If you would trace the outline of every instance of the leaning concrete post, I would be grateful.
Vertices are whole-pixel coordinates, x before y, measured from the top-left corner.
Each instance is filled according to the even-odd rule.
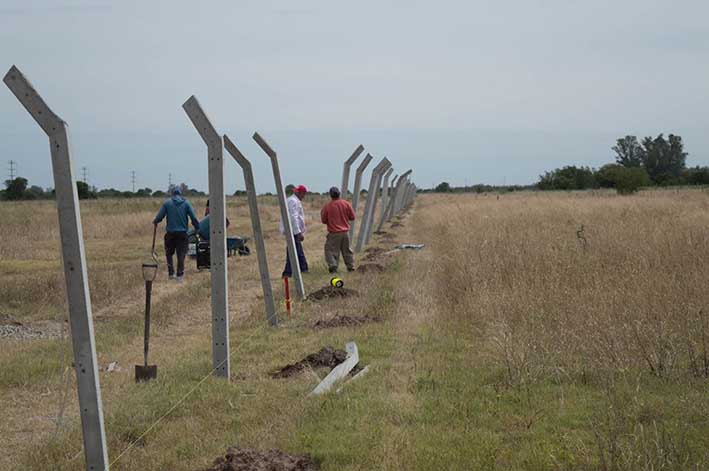
[[[356,171],[353,194],[352,200],[352,204],[355,214],[357,213],[358,205],[359,201],[362,175],[366,168],[373,158],[369,153],[368,153],[358,167]],[[357,220],[352,221],[349,232],[350,243],[352,246],[352,241],[354,234],[356,224]]]
[[[386,160],[386,164],[379,169],[373,193],[369,193],[367,200],[367,205],[369,209],[367,212],[367,217],[363,221],[366,225],[364,235],[363,247],[368,244],[372,233],[379,196],[382,180],[386,171],[391,167],[391,162],[387,159],[383,159]],[[369,204],[371,199],[371,205]]]
[[[397,198],[395,204],[394,212],[397,216],[401,212],[402,204],[403,206],[406,190],[410,182],[409,175],[413,172],[410,170],[403,175],[404,179],[402,181],[401,177],[399,181],[400,187],[400,191],[397,192]]]
[[[403,191],[403,195],[401,199],[400,210],[401,212],[405,209],[409,194],[411,185],[410,181],[407,181],[404,185]]]
[[[210,242],[212,329],[212,346],[214,375],[229,378],[230,374],[228,284],[226,244],[225,203],[225,197],[223,171],[223,143],[222,139],[204,112],[195,96],[191,96],[183,105],[183,108],[208,148],[208,168],[210,207]]]
[[[242,169],[246,188],[252,227],[256,245],[266,315],[267,319],[271,325],[276,326],[278,322],[270,279],[266,252],[264,240],[257,203],[257,197],[251,164],[248,160],[225,134],[223,137],[225,148]]]
[[[306,296],[297,254],[296,247],[291,222],[288,211],[284,188],[282,182],[278,161],[277,154],[257,132],[253,134],[253,138],[269,157],[271,162],[278,198],[288,252],[291,263],[291,267],[296,283],[296,290],[300,299],[304,300]]]
[[[91,307],[85,253],[82,235],[82,224],[70,150],[66,123],[52,111],[20,71],[13,65],[5,76],[3,80],[17,98],[48,136],[49,140],[59,220],[60,235],[70,323],[82,429],[86,470],[107,470],[109,465],[106,442]]]
[[[382,220],[380,223],[380,228],[382,227],[384,222],[388,220],[392,211],[394,201],[395,191],[395,187],[398,181],[399,175],[397,174],[392,180],[390,185],[389,192],[389,199],[386,209],[385,207],[382,216]]]
[[[379,231],[383,222],[383,218],[386,211],[388,205],[389,195],[389,181],[390,177],[393,172],[393,167],[390,167],[383,176],[381,187],[381,208],[379,217],[373,216],[373,222],[370,228],[370,232],[365,242],[366,245],[368,243],[372,233]]]
[[[361,222],[356,246],[355,251],[358,252],[363,248],[369,221],[369,220],[375,199],[374,193],[378,187],[382,171],[386,169],[390,163],[387,158],[383,158],[375,167],[372,171],[367,192],[367,197]]]
[[[404,184],[407,182],[407,178],[412,172],[411,168],[403,174],[400,175],[395,188],[393,205],[392,206],[392,210],[387,219],[388,221],[393,217],[399,213],[400,207],[400,202],[403,195]]]
[[[342,182],[340,190],[343,199],[347,199],[348,184],[349,180],[350,168],[354,162],[363,151],[364,147],[360,144],[355,150],[351,156],[345,161],[343,171],[342,178]]]
[[[404,202],[402,208],[403,209],[409,208],[408,207],[411,194],[411,190],[413,186],[413,184],[409,182],[407,185],[405,193]]]

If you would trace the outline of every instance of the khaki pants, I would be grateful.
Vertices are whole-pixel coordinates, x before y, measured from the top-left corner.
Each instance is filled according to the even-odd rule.
[[[329,269],[335,269],[338,268],[340,252],[342,255],[345,263],[348,269],[353,270],[354,268],[354,260],[353,253],[350,247],[350,242],[348,232],[341,232],[337,233],[328,233],[324,249],[325,259]]]

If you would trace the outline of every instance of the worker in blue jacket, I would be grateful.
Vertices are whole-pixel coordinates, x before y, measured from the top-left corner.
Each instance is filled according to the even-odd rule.
[[[167,216],[167,222],[166,231],[164,239],[169,279],[174,279],[179,282],[183,282],[184,272],[184,262],[188,247],[188,239],[187,234],[190,219],[196,231],[199,230],[199,220],[196,216],[192,205],[183,197],[179,188],[172,189],[172,197],[164,202],[154,219],[152,223],[156,226]],[[177,253],[177,269],[175,273],[173,262],[173,255]]]

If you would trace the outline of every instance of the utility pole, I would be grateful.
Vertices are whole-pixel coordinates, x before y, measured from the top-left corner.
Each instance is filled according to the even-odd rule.
[[[12,181],[15,179],[16,171],[17,166],[15,161],[14,160],[10,160],[9,162],[9,166],[10,180]]]
[[[132,192],[135,193],[136,189],[136,180],[135,171],[133,170],[132,169],[131,174]]]

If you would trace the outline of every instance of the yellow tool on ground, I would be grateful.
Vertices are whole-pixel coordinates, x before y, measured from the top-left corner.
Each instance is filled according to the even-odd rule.
[[[333,277],[330,281],[331,286],[338,288],[342,288],[344,286],[344,282],[341,278],[335,277]]]

